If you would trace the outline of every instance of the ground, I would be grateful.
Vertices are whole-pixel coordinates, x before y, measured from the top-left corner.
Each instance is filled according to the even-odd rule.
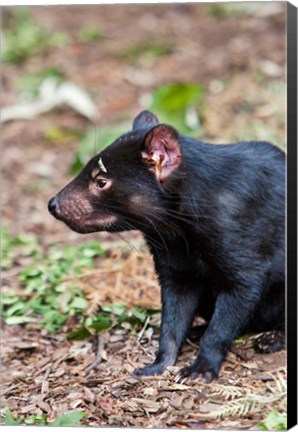
[[[3,78],[2,101],[7,106],[18,101],[18,80],[26,74],[54,66],[60,69],[65,77],[88,91],[100,109],[100,126],[131,120],[141,109],[144,96],[160,85],[172,82],[198,82],[205,88],[202,139],[215,143],[246,139],[267,139],[284,149],[285,123],[285,94],[284,73],[285,51],[285,4],[272,3],[256,10],[230,11],[206,4],[147,5],[135,6],[34,7],[30,9],[31,19],[53,32],[64,31],[70,36],[71,42],[59,48],[52,48],[36,53],[18,65],[5,65],[2,72]],[[50,334],[35,323],[11,326],[2,321],[2,404],[12,412],[15,418],[45,414],[49,423],[68,411],[77,410],[87,412],[81,424],[96,426],[172,427],[202,429],[258,429],[258,425],[273,408],[285,413],[286,354],[284,350],[270,355],[257,355],[251,347],[252,335],[234,343],[223,366],[218,380],[208,385],[195,382],[177,384],[174,379],[178,369],[194,360],[197,345],[188,340],[175,367],[169,368],[163,376],[134,380],[130,375],[134,368],[152,361],[157,347],[158,333],[158,318],[152,318],[138,331],[122,328],[100,333],[82,341],[68,341],[66,335],[77,323],[70,318],[58,332]],[[47,201],[70,179],[69,168],[78,144],[78,139],[48,139],[50,128],[85,133],[90,126],[89,121],[65,106],[32,119],[7,122],[3,128],[2,222],[13,236],[29,232],[37,237],[45,253],[51,245],[79,244],[86,239],[72,232],[47,213]],[[159,291],[151,259],[138,232],[123,236],[138,249],[130,249],[117,237],[105,234],[89,235],[88,240],[99,240],[108,254],[105,259],[98,259],[98,268],[77,278],[89,301],[90,313],[101,304],[121,303],[129,307],[159,308]],[[15,290],[23,295],[24,288],[17,276],[31,259],[19,257],[2,275],[2,288],[4,293]],[[104,35],[91,41],[78,40],[78,32],[84,25],[95,26]],[[162,54],[153,54],[148,47],[148,41],[162,45]]]

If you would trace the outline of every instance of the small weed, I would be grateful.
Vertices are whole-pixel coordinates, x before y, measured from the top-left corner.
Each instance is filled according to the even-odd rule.
[[[159,310],[134,307],[132,310],[128,310],[124,305],[118,304],[114,304],[112,305],[100,305],[101,312],[91,317],[84,318],[81,325],[69,333],[67,337],[70,340],[82,340],[87,338],[96,333],[114,328],[124,328],[130,330],[137,328],[142,328],[149,316],[156,316],[160,314]]]
[[[121,51],[121,56],[128,58],[130,62],[139,64],[146,59],[153,59],[161,57],[170,54],[173,50],[171,46],[160,42],[152,40],[147,41],[138,43],[132,45],[125,49]]]
[[[268,415],[267,415],[266,419],[258,424],[260,430],[271,430],[269,431],[276,430],[287,430],[287,418],[286,414],[282,413],[279,413],[276,409],[272,409]]]
[[[13,64],[19,64],[25,61],[32,55],[44,51],[49,48],[52,47],[62,46],[69,42],[69,38],[65,33],[59,32],[52,33],[52,32],[32,22],[27,9],[23,7],[14,7],[12,10],[12,18],[8,23],[4,23],[2,59],[4,63]]]
[[[20,254],[25,257],[26,256],[35,256],[37,259],[39,256],[39,247],[37,239],[33,236],[25,234],[15,237],[11,236],[8,231],[5,227],[1,227],[1,269],[4,270],[8,268],[12,265],[18,254]]]
[[[76,247],[68,245],[62,246],[53,245],[45,252],[34,236],[21,235],[13,238],[4,228],[2,232],[2,250],[3,254],[2,267],[6,270],[25,257],[31,257],[31,264],[22,269],[17,277],[22,290],[12,289],[2,293],[2,315],[7,325],[19,325],[34,322],[51,333],[58,332],[70,316],[80,317],[80,325],[68,334],[68,340],[79,340],[84,339],[96,333],[114,328],[122,328],[131,329],[142,327],[149,316],[155,316],[160,311],[135,307],[131,311],[121,304],[107,305],[100,305],[99,312],[91,316],[86,316],[89,304],[76,278],[86,269],[94,269],[94,259],[106,255],[98,242],[89,242]]]
[[[233,3],[229,2],[225,3],[215,3],[209,6],[208,12],[212,16],[219,19],[231,16],[242,16],[254,14],[261,6],[263,4],[259,2],[249,2],[238,2]]]
[[[14,418],[13,414],[10,410],[6,410],[5,414],[4,423],[7,425],[18,425],[22,422],[20,421],[22,420]]]
[[[66,144],[75,139],[82,138],[83,134],[79,131],[75,130],[68,130],[57,127],[50,127],[45,130],[43,137],[44,136],[45,140],[53,144]]]
[[[2,266],[6,269],[10,267],[16,259],[26,256],[32,256],[32,263],[21,271],[18,278],[23,288],[21,296],[13,289],[2,293],[2,313],[7,325],[13,325],[39,321],[39,325],[46,328],[50,334],[58,330],[70,316],[81,314],[87,309],[88,303],[84,297],[82,291],[74,282],[66,281],[67,277],[81,274],[83,270],[93,268],[95,258],[105,255],[98,242],[89,242],[78,247],[68,246],[61,247],[55,246],[50,247],[46,254],[42,253],[41,248],[35,237],[23,236],[13,238],[4,229],[2,237],[2,247],[3,255]]]
[[[14,418],[13,414],[10,410],[6,409],[5,411],[4,424],[9,426],[16,425],[22,425],[20,424],[39,426],[66,426],[70,427],[79,426],[81,419],[86,416],[86,412],[82,411],[73,411],[60,416],[56,420],[52,422],[48,422],[45,414],[26,417],[22,416],[19,418]]]
[[[89,25],[81,28],[79,32],[79,39],[83,42],[95,42],[102,38],[103,36],[102,32],[96,27],[91,25]]]

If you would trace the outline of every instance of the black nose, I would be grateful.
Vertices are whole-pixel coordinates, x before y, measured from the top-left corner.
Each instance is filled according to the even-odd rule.
[[[53,215],[55,215],[57,210],[58,204],[56,197],[52,197],[54,198],[51,198],[48,204],[48,208],[49,212]]]

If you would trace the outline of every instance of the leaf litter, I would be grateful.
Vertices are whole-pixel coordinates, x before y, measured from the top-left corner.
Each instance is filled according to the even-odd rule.
[[[251,427],[263,418],[263,409],[269,407],[285,411],[286,382],[285,351],[270,355],[271,362],[260,354],[253,354],[253,361],[246,363],[236,355],[240,344],[235,344],[224,363],[218,380],[208,384],[193,382],[178,385],[174,380],[179,368],[192,361],[195,355],[194,345],[187,342],[175,367],[169,367],[162,376],[146,377],[137,380],[129,376],[135,367],[152,362],[158,343],[158,328],[151,327],[150,320],[147,324],[152,331],[151,339],[146,339],[146,331],[121,328],[113,328],[80,341],[68,341],[65,336],[66,324],[63,332],[50,335],[39,330],[35,324],[27,324],[27,328],[22,326],[4,326],[2,365],[4,371],[2,397],[2,405],[12,412],[15,418],[46,415],[48,423],[74,410],[88,413],[81,420],[81,424],[97,426],[166,427],[194,428],[199,424],[201,428],[222,427],[233,418],[239,418],[243,426]],[[98,270],[89,271],[77,277],[90,303],[90,310],[94,312],[103,304],[110,305],[121,304],[130,308],[137,306],[160,308],[158,297],[159,289],[154,272],[151,258],[144,248],[141,252],[129,251],[125,247],[112,250],[104,262],[104,272],[99,262]],[[241,343],[241,350],[252,351],[250,338],[246,337]],[[148,280],[145,287],[142,279]]]

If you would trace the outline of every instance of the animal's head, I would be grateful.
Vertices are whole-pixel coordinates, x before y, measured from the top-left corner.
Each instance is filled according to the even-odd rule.
[[[177,174],[182,163],[178,131],[167,125],[159,124],[158,120],[155,115],[147,111],[143,111],[134,119],[132,131],[120,137],[113,143],[91,159],[75,179],[66,186],[54,197],[49,202],[49,210],[52,215],[65,223],[73,230],[82,233],[88,233],[98,231],[121,231],[129,229],[139,229],[144,230],[150,216],[151,223],[155,223],[160,214],[161,210],[167,206],[173,184],[177,181]]]

